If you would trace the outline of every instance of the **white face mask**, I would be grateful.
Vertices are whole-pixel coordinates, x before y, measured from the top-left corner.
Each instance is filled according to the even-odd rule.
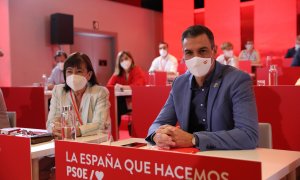
[[[167,54],[167,50],[163,49],[161,49],[159,50],[160,56],[165,57]]]
[[[74,91],[77,91],[83,89],[85,87],[87,83],[87,79],[83,76],[73,74],[68,76],[67,76],[66,81],[67,85]]]
[[[132,64],[130,60],[125,60],[120,63],[120,64],[123,69],[127,70],[131,67],[131,63]]]
[[[185,60],[185,63],[188,69],[191,73],[192,74],[197,77],[201,77],[205,76],[208,72],[211,66],[211,58],[204,58],[198,57],[194,57],[188,60]]]
[[[223,52],[225,57],[229,57],[229,58],[233,57],[233,50],[224,50]]]
[[[253,46],[254,45],[248,44],[245,46],[247,50],[252,50]]]
[[[62,71],[64,67],[64,63],[63,62],[59,62],[58,64],[57,62],[57,65],[61,71]]]
[[[296,50],[300,49],[300,44],[295,44],[295,50],[298,51]]]

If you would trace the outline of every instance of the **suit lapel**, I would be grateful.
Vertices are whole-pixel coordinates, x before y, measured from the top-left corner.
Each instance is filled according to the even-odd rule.
[[[211,129],[211,125],[210,127],[211,121],[212,109],[219,90],[222,82],[222,78],[221,78],[223,74],[223,70],[224,66],[221,66],[216,60],[216,65],[215,74],[213,78],[212,83],[211,82],[208,98],[207,105],[207,109],[208,131],[212,130]]]
[[[182,96],[183,100],[183,105],[182,103],[183,109],[183,116],[182,114],[183,120],[182,118],[180,123],[181,125],[181,129],[188,131],[189,120],[190,108],[192,91],[191,90],[191,84],[193,75],[190,74],[188,81],[188,86],[184,86],[184,90],[182,91],[184,94],[184,96]]]
[[[91,91],[90,87],[88,86],[84,94],[83,95],[80,105],[79,112],[81,112],[81,117],[84,124],[87,123],[88,119],[89,112],[90,106],[90,101],[91,95],[90,91]]]

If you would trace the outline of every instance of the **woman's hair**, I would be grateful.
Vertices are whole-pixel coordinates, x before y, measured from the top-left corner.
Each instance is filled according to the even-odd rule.
[[[70,54],[69,56],[66,60],[64,64],[63,75],[64,75],[65,85],[64,89],[67,91],[69,91],[71,88],[67,85],[66,80],[66,69],[69,67],[75,67],[79,68],[83,66],[81,65],[85,65],[85,68],[86,66],[88,72],[92,72],[92,74],[90,80],[88,81],[90,86],[92,86],[96,84],[98,84],[98,83],[93,67],[90,58],[85,54],[77,52]]]
[[[233,44],[229,42],[225,42],[221,45],[221,49],[224,50],[228,48],[232,48],[233,50]]]
[[[131,63],[130,71],[134,66],[134,60],[130,52],[126,51],[120,51],[117,56],[115,66],[114,74],[118,76],[122,76],[123,72],[124,74],[124,69],[122,68],[120,64],[121,62],[121,58],[125,55],[127,55],[132,61],[132,65]]]

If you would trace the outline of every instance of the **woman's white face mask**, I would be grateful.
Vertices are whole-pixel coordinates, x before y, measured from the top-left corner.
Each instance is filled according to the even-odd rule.
[[[209,71],[211,66],[211,62],[212,62],[211,58],[204,58],[198,57],[194,57],[188,60],[185,60],[185,63],[188,69],[191,73],[192,74],[196,77],[202,77],[206,75]]]
[[[74,91],[77,91],[82,89],[86,86],[88,81],[87,81],[86,77],[79,75],[72,74],[72,75],[67,76],[66,81],[67,85]]]
[[[131,66],[132,63],[131,60],[125,60],[120,63],[120,64],[123,69],[128,70]]]

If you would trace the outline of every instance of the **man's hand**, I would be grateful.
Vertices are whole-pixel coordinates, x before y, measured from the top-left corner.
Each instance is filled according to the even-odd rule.
[[[173,128],[172,131],[172,136],[171,134],[172,140],[175,142],[175,146],[178,147],[193,147],[192,141],[193,137],[193,135],[187,132],[186,132],[179,128]]]
[[[184,131],[181,129],[180,128],[169,125],[162,125],[164,126],[160,126],[156,131],[156,134],[153,139],[157,146],[161,147],[161,146],[170,148],[173,147],[192,147],[193,145],[192,143],[193,135]],[[156,137],[157,135],[158,133],[158,137]]]
[[[170,149],[170,148],[175,146],[175,142],[173,142],[171,137],[166,134],[160,133],[156,133],[153,138],[153,140],[156,144],[159,147],[165,149]]]

